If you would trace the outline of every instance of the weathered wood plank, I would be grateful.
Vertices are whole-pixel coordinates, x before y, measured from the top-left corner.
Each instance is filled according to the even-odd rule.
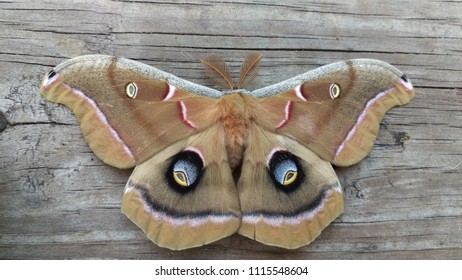
[[[0,258],[124,258],[173,259],[182,258],[225,259],[346,259],[423,259],[462,258],[462,40],[461,1],[339,1],[250,1],[201,1],[175,2],[123,1],[73,2],[5,1],[0,3]],[[336,169],[345,191],[345,213],[323,232],[311,245],[292,251],[269,247],[237,235],[200,248],[177,252],[159,248],[146,239],[139,229],[120,213],[122,189],[132,170],[119,170],[103,164],[86,145],[74,118],[67,108],[46,102],[39,94],[39,81],[49,68],[73,56],[92,53],[104,53],[136,59],[195,82],[210,85],[203,77],[199,59],[211,53],[225,56],[236,73],[242,58],[250,51],[260,51],[264,57],[259,78],[255,83],[255,88],[278,82],[327,63],[351,58],[366,57],[388,61],[408,73],[416,88],[416,97],[408,106],[393,109],[384,119],[375,145],[367,158],[355,166]]]

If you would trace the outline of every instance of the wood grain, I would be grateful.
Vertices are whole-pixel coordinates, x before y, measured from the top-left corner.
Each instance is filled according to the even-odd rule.
[[[166,259],[462,259],[462,42],[461,1],[294,1],[244,0],[240,1],[158,1],[0,1],[0,258],[15,259],[119,258]],[[254,84],[256,88],[278,82],[330,62],[361,57],[385,60],[406,72],[416,87],[416,97],[408,106],[392,109],[385,117],[377,140],[369,156],[355,166],[337,169],[345,194],[345,212],[310,245],[293,251],[269,247],[237,235],[203,247],[177,252],[159,248],[150,242],[139,229],[120,213],[122,190],[132,170],[119,170],[103,164],[91,151],[83,139],[75,119],[68,109],[45,101],[39,94],[39,81],[51,67],[71,57],[91,53],[110,54],[138,60],[194,82],[210,85],[203,77],[199,59],[213,53],[225,57],[230,63],[233,74],[237,75],[241,61],[252,50],[264,54],[260,74]]]

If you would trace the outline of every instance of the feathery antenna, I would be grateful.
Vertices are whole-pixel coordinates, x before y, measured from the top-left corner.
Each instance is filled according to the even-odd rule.
[[[201,60],[201,62],[204,66],[207,74],[215,84],[223,89],[227,88],[232,90],[233,89],[241,89],[244,85],[249,83],[254,80],[258,73],[260,62],[262,58],[261,54],[254,52],[248,54],[242,64],[240,70],[240,74],[238,83],[236,87],[235,87],[229,70],[224,60],[218,56],[214,55],[207,56],[207,57]]]
[[[214,55],[211,55],[201,60],[201,62],[204,66],[207,74],[217,86],[224,88],[234,89],[234,84],[232,80],[231,75],[227,66],[224,60],[218,56]]]
[[[253,81],[257,75],[258,74],[260,62],[262,58],[262,55],[258,53],[254,52],[248,54],[240,68],[240,73],[239,80],[237,85],[237,89],[241,89],[244,84],[247,84]]]

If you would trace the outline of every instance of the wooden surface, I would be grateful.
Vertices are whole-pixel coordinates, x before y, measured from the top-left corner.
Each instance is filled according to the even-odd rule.
[[[120,258],[175,259],[180,258],[225,259],[462,259],[462,44],[461,1],[262,1],[158,1],[123,1],[0,1],[0,258]],[[103,164],[91,151],[85,142],[74,117],[67,108],[45,101],[39,94],[39,81],[52,66],[77,55],[96,53],[123,56],[149,64],[194,82],[210,85],[203,77],[199,60],[211,53],[225,57],[236,74],[242,58],[250,51],[259,51],[264,57],[259,78],[255,83],[255,88],[278,82],[330,62],[361,57],[382,59],[407,72],[416,89],[416,97],[409,105],[391,110],[383,120],[376,144],[367,158],[355,166],[337,169],[345,194],[345,212],[310,245],[293,251],[266,246],[237,235],[203,247],[179,252],[160,248],[153,244],[120,211],[122,190],[132,170],[119,170]]]

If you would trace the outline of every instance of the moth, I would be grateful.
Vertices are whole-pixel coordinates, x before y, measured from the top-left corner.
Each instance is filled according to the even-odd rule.
[[[237,233],[265,244],[287,248],[296,248],[309,244],[344,210],[342,189],[332,165],[347,166],[357,163],[368,154],[376,138],[381,120],[390,108],[408,103],[414,96],[413,86],[405,74],[385,62],[369,59],[355,59],[329,64],[276,84],[252,91],[244,90],[243,86],[255,76],[262,56],[253,52],[243,61],[239,82],[235,86],[225,62],[215,56],[202,60],[215,80],[221,81],[229,89],[221,91],[190,82],[150,66],[132,60],[102,55],[87,55],[68,60],[57,66],[46,75],[41,84],[41,94],[50,101],[63,104],[71,109],[80,123],[81,130],[90,147],[98,157],[106,163],[119,168],[135,168],[124,189],[121,210],[131,220],[158,246],[179,250],[204,245]]]

